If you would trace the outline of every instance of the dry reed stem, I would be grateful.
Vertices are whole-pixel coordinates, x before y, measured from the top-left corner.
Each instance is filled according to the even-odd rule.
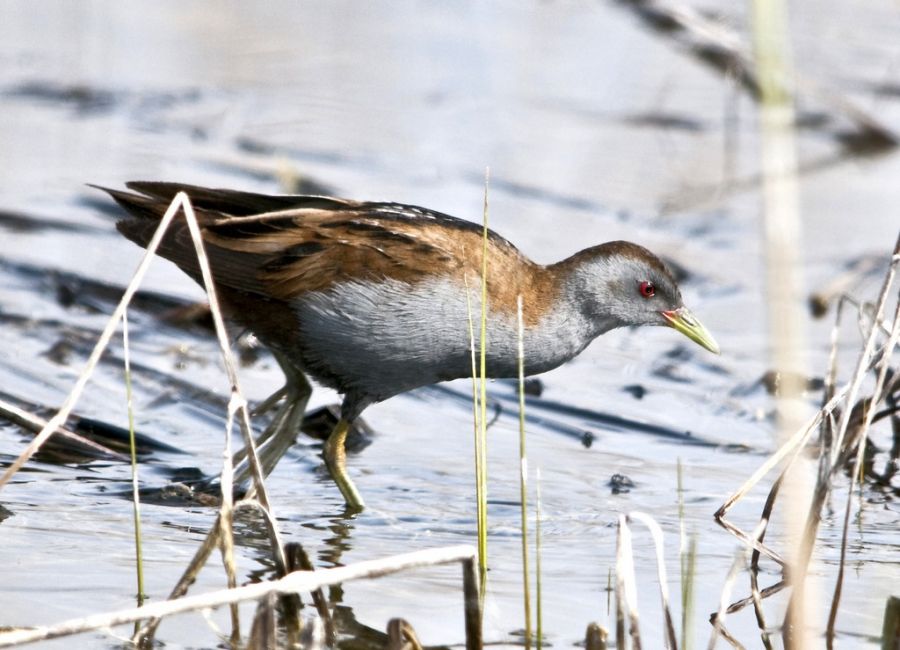
[[[475,569],[476,550],[467,544],[413,552],[341,567],[322,569],[311,572],[294,572],[275,580],[171,600],[156,602],[137,607],[68,620],[55,625],[0,633],[0,647],[9,647],[97,630],[145,619],[162,617],[180,613],[205,609],[262,598],[272,594],[292,594],[311,591],[326,586],[338,584],[352,580],[377,578],[411,569],[461,562],[463,568],[464,602],[467,630],[467,650],[479,650],[482,646],[480,632],[476,574]]]
[[[259,599],[246,646],[246,650],[268,650],[278,648],[278,636],[277,638],[275,595],[269,594],[263,598]]]
[[[865,414],[857,442],[857,454],[854,466],[855,471],[851,472],[843,523],[839,568],[826,630],[826,636],[829,640],[829,645],[834,636],[837,613],[841,596],[845,566],[851,508],[853,493],[857,478],[861,474],[868,433],[876,411],[875,404],[871,403],[865,410]],[[900,337],[900,299],[898,299],[893,318],[893,326],[889,340],[882,355],[878,374],[872,394],[874,399],[881,395],[889,367],[889,361]],[[873,324],[872,332],[876,329]],[[897,246],[900,248],[900,239]]]
[[[325,644],[331,647],[336,647],[336,633],[335,624],[329,608],[328,600],[321,588],[311,592],[314,606],[318,615],[318,619],[322,624],[322,630]],[[288,573],[298,570],[309,571],[314,571],[312,562],[300,543],[290,543],[285,546],[288,562]],[[304,625],[304,633],[309,632]],[[267,514],[264,510],[260,509],[263,514]],[[299,596],[296,600],[299,606]],[[275,521],[269,524],[274,525]],[[295,600],[292,595],[291,600]]]
[[[794,453],[787,466],[799,455],[803,446],[816,428],[822,423],[824,417],[829,414],[840,405],[849,390],[850,386],[846,384],[836,393],[832,399],[815,414],[801,427],[752,474],[720,507],[714,515],[716,521],[730,532],[749,546],[761,552],[783,566],[787,563],[778,553],[766,546],[726,519],[725,514],[774,468],[789,454]]]
[[[409,622],[401,618],[394,618],[389,621],[387,627],[387,632],[388,640],[384,650],[423,650],[423,647],[417,636],[413,627]]]
[[[616,565],[617,647],[624,649],[624,617],[626,612],[629,624],[629,636],[631,637],[633,650],[641,650],[641,640],[639,626],[639,615],[637,601],[637,591],[633,555],[632,538],[627,516],[620,513],[618,520],[617,550]]]
[[[844,304],[853,301],[845,296],[838,303],[835,325],[831,333],[831,347],[825,391],[826,404],[752,476],[716,513],[716,519],[731,532],[755,549],[751,566],[751,597],[732,604],[727,611],[734,612],[753,602],[764,646],[771,647],[761,609],[761,600],[784,589],[788,584],[786,580],[759,591],[756,578],[760,551],[776,560],[772,551],[761,543],[784,473],[780,474],[769,493],[756,535],[751,537],[723,518],[727,510],[795,447],[792,462],[815,427],[822,425],[824,447],[820,455],[820,471],[812,502],[809,507],[799,560],[805,565],[812,553],[822,508],[830,491],[832,480],[848,460],[847,451],[856,445],[857,455],[856,470],[860,468],[859,456],[864,452],[868,426],[876,416],[876,402],[885,399],[884,383],[889,361],[897,342],[897,331],[900,308],[898,304],[891,327],[886,327],[883,321],[884,308],[896,275],[896,268],[900,260],[900,236],[898,238],[890,264],[880,289],[877,304],[871,317],[866,319],[864,334],[865,344],[858,358],[853,378],[837,391],[833,390],[837,374],[836,363],[837,333]],[[852,437],[847,435],[848,426],[864,375],[876,367],[879,377],[863,422],[855,426]],[[833,631],[833,623],[840,594],[841,567],[835,589],[828,628]],[[887,333],[890,338],[884,346],[876,346],[875,337],[878,332]],[[841,407],[841,424],[834,425],[833,411]],[[842,556],[846,550],[846,538],[842,538]],[[855,479],[855,475],[851,481],[851,495]],[[860,305],[860,315],[866,310]],[[845,512],[845,527],[849,523]]]
[[[179,211],[183,211],[197,253],[203,284],[207,294],[219,344],[232,392],[229,415],[233,414],[235,409],[240,409],[242,429],[249,444],[250,466],[254,465],[255,455],[250,434],[249,419],[246,403],[241,394],[223,320],[214,288],[211,272],[196,217],[189,199],[185,193],[179,192],[169,205],[148,245],[139,265],[107,323],[83,370],[62,406],[0,478],[1,490],[44,443],[68,418],[85,388],[102,354],[107,347],[119,323],[125,316],[126,309],[141,283],[166,232]],[[229,494],[223,497],[223,510],[217,521],[224,542],[223,553],[230,584],[236,584],[230,523],[230,466],[226,463],[229,475],[223,478],[223,485],[229,486]],[[275,530],[274,539],[277,559],[284,566],[283,550]],[[256,462],[257,487],[261,492],[261,500],[266,508],[268,504]],[[238,633],[236,626],[236,611],[234,618],[235,625],[234,634]]]
[[[822,455],[819,474],[813,500],[809,508],[798,560],[790,579],[795,588],[788,606],[788,617],[792,616],[799,604],[797,599],[802,598],[802,591],[797,591],[804,585],[807,568],[814,546],[818,528],[821,518],[821,511],[830,492],[832,478],[840,471],[842,463],[835,461],[841,457],[842,449],[849,449],[855,440],[846,440],[847,430],[861,384],[865,375],[878,359],[883,359],[886,363],[892,349],[885,347],[876,352],[875,340],[880,329],[886,303],[890,288],[893,284],[897,265],[900,260],[900,234],[893,251],[892,260],[884,279],[878,299],[874,317],[871,322],[863,351],[858,360],[855,372],[851,380],[846,402],[841,414],[841,419],[835,436],[833,448]],[[866,431],[856,428],[854,438]],[[798,631],[802,634],[807,633],[805,628]],[[872,399],[879,398],[876,392]],[[799,627],[795,625],[787,629]]]
[[[584,646],[586,650],[607,650],[607,638],[608,634],[606,630],[597,623],[593,622],[587,625]]]
[[[271,510],[251,431],[247,402],[242,395],[223,317],[215,289],[211,270],[197,219],[188,195],[180,191],[172,200],[151,241],[157,246],[178,210],[182,210],[196,252],[204,288],[206,292],[226,375],[230,385],[230,395],[225,432],[226,439],[222,474],[220,479],[222,488],[222,499],[219,515],[215,521],[219,531],[209,533],[216,537],[221,548],[229,586],[234,587],[237,583],[232,531],[233,471],[231,464],[230,439],[235,413],[237,413],[254,482],[250,494],[257,490],[263,509]],[[286,565],[283,547],[277,529],[270,528],[269,532],[275,562],[280,575],[284,575]],[[159,621],[152,621],[134,636],[145,644],[149,642]],[[238,642],[240,637],[238,611],[232,607],[232,642]],[[182,579],[178,583],[185,586],[189,585]],[[148,244],[146,257],[152,252]]]
[[[219,542],[223,563],[226,572],[228,588],[233,588],[237,587],[237,567],[234,555],[233,522],[233,472],[231,450],[231,439],[233,428],[235,411],[242,406],[246,409],[246,402],[239,402],[233,393],[228,404],[223,452],[223,464],[220,476],[220,489],[221,497],[218,521],[220,527],[219,536]],[[239,611],[236,604],[230,604],[232,631],[230,641],[232,645],[239,645],[241,640]]]
[[[160,226],[148,244],[147,249],[120,301],[114,310],[89,357],[84,369],[78,377],[69,394],[56,414],[47,421],[43,428],[0,477],[0,491],[38,450],[57,429],[64,424],[74,408],[103,353],[106,349],[127,307],[146,273],[165,232],[181,205],[181,201],[173,201],[160,221]]]
[[[786,580],[782,580],[777,583],[759,590],[760,598],[763,599],[767,598],[776,594],[788,587],[788,583]],[[732,614],[738,612],[748,605],[753,603],[753,597],[752,595],[731,603],[726,610],[728,614]]]
[[[768,650],[772,650],[771,643],[767,629],[766,617],[762,608],[762,595],[759,588],[758,580],[760,553],[756,548],[751,552],[750,576],[751,600],[753,604],[755,614],[763,645]],[[772,511],[782,483],[783,474],[777,478],[767,496],[756,532],[755,538],[762,544],[770,519]],[[732,608],[727,611],[731,614]],[[782,581],[786,585],[786,581]]]
[[[899,235],[892,254],[892,260],[884,279],[876,304],[876,310],[872,325],[867,336],[863,352],[858,359],[847,400],[848,407],[843,410],[839,426],[836,442],[832,447],[830,459],[833,465],[836,461],[848,426],[853,404],[855,404],[859,389],[866,374],[870,361],[873,357],[878,330],[877,324],[882,322],[883,316],[888,294],[894,279],[897,265],[900,260],[900,237]]]
[[[689,544],[685,527],[685,515],[683,469],[681,458],[679,457],[676,464],[678,517],[679,521],[679,567],[681,606],[681,645],[683,650],[688,647],[690,634],[691,624],[692,591],[696,557],[696,536],[692,536]]]
[[[658,523],[650,516],[641,512],[631,512],[626,517],[631,520],[639,521],[647,527],[653,540],[655,549],[660,597],[665,623],[665,635],[666,647],[672,650],[677,650],[678,646],[669,604],[669,598],[667,576],[665,565],[663,533]]]
[[[746,563],[746,557],[743,552],[739,552],[735,557],[720,593],[719,608],[712,618],[712,622],[713,628],[709,642],[707,646],[708,650],[713,650],[716,644],[717,638],[721,635],[727,638],[733,645],[737,644],[736,647],[743,647],[738,643],[725,631],[724,626],[731,592],[738,573]]]

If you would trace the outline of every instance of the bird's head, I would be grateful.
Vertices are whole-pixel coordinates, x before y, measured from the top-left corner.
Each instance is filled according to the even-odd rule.
[[[712,336],[683,303],[676,281],[661,260],[648,250],[630,242],[614,241],[582,251],[566,261],[573,276],[575,290],[583,311],[598,323],[599,333],[620,326],[659,325],[672,327],[711,352],[718,354],[720,349]]]

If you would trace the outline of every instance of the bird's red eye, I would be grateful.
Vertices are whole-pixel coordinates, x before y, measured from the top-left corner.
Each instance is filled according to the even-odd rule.
[[[652,298],[655,294],[655,287],[653,283],[648,281],[642,281],[640,284],[640,291],[641,295],[645,298]]]

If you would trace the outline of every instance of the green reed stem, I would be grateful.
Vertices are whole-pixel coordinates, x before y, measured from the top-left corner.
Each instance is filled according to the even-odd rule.
[[[480,363],[479,374],[480,396],[478,404],[480,408],[476,460],[476,469],[480,491],[478,507],[478,533],[479,563],[483,597],[486,588],[487,564],[487,402],[486,394],[487,376],[486,364],[488,298],[487,283],[488,272],[489,212],[489,169],[485,171],[485,186],[483,211],[481,290],[480,339]]]
[[[541,528],[541,479],[540,466],[536,470],[536,523],[535,528],[536,550],[536,638],[537,650],[542,650],[542,641],[543,637],[542,628],[542,565],[541,561],[542,553]]]
[[[137,591],[137,606],[143,605],[145,597],[144,584],[142,544],[138,468],[136,450],[136,442],[132,387],[130,368],[130,360],[127,311],[122,314],[125,378],[126,396],[132,477],[134,534],[135,540]]]
[[[681,650],[688,650],[690,646],[693,599],[693,586],[695,571],[697,547],[697,535],[691,535],[689,543],[686,537],[683,474],[683,466],[680,458],[677,458],[677,488],[680,542],[681,615],[681,639],[680,646]]]
[[[487,505],[482,482],[482,466],[484,462],[481,441],[481,417],[478,386],[478,377],[475,348],[474,327],[468,281],[464,274],[464,283],[466,287],[466,293],[467,317],[469,330],[472,377],[472,392],[475,462],[475,478],[477,519],[477,532],[479,555],[479,567],[481,595],[485,595],[483,589],[486,578],[486,552],[487,548],[486,529],[482,524],[483,520],[482,514]]]
[[[523,303],[521,294],[517,298],[518,387],[519,405],[519,461],[520,469],[521,539],[524,607],[525,621],[525,644],[526,650],[530,650],[532,629],[531,622],[530,584],[528,555],[527,494],[527,460],[525,430],[524,346]]]

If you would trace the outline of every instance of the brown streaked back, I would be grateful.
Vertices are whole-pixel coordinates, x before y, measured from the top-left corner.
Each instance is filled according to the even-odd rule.
[[[376,281],[387,278],[413,283],[439,274],[468,282],[471,289],[477,292],[481,274],[482,228],[477,224],[423,208],[395,203],[361,202],[318,196],[275,196],[170,183],[128,182],[131,192],[104,189],[133,216],[117,222],[118,229],[129,239],[146,247],[163,213],[179,190],[187,193],[197,214],[217,284],[280,301],[300,300],[306,292],[324,291],[338,283],[350,281]],[[555,298],[554,285],[546,269],[532,262],[507,240],[490,231],[488,255],[488,287],[491,310],[515,314],[517,294],[523,294],[526,323],[535,323]],[[200,273],[185,223],[177,218],[159,251],[197,281]]]

